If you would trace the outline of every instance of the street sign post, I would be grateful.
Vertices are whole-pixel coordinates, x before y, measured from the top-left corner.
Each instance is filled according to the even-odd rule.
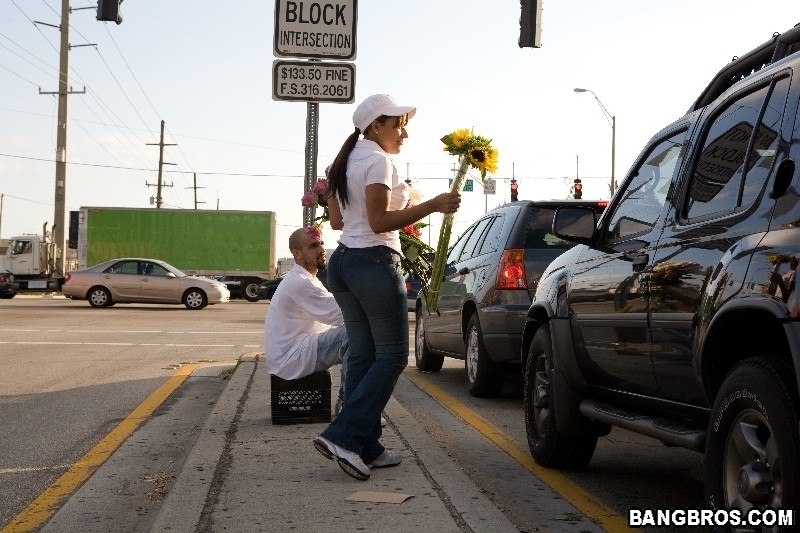
[[[275,0],[274,55],[278,57],[293,57],[340,60],[353,60],[356,56],[356,36],[357,0],[343,0],[324,2],[317,2],[282,0]]]
[[[355,67],[354,63],[336,62],[296,61],[274,60],[273,65],[273,99],[280,101],[294,101],[344,103],[352,103],[354,99],[355,77]]]

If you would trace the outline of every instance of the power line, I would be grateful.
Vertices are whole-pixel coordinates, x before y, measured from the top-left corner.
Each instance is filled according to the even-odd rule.
[[[210,171],[208,172],[195,172],[199,175],[210,175],[249,177],[264,177],[287,178],[302,178],[302,175],[274,174],[257,174]],[[157,172],[157,169],[151,168],[140,168],[110,165],[74,162],[66,161],[68,165],[115,169],[120,170]],[[54,159],[15,155],[13,154],[0,153],[0,157],[5,157],[44,162],[55,162]],[[190,172],[181,171],[180,174],[187,174]]]

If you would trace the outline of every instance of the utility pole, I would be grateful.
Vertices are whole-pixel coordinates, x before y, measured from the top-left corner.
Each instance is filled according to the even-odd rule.
[[[193,173],[194,177],[193,183],[193,187],[186,187],[189,189],[194,189],[194,208],[196,211],[198,207],[198,203],[206,203],[202,201],[198,202],[197,197],[197,189],[200,188],[205,188],[203,187],[197,187],[196,173]]]
[[[160,136],[160,143],[147,143],[147,145],[156,145],[160,147],[159,154],[158,179],[157,186],[156,206],[159,210],[162,206],[162,187],[172,187],[172,184],[168,185],[163,185],[162,177],[163,165],[166,164],[175,164],[173,163],[165,163],[163,160],[164,150],[164,146],[174,146],[177,144],[171,143],[164,143],[164,135],[165,121],[161,119]],[[147,183],[147,186],[154,186],[151,184]]]
[[[71,47],[69,43],[69,21],[70,11],[69,0],[62,0],[60,32],[60,51],[59,84],[58,92],[43,92],[39,87],[39,94],[58,94],[57,129],[57,137],[54,200],[54,217],[52,229],[52,241],[55,246],[55,275],[62,278],[65,273],[65,255],[66,241],[65,237],[66,215],[66,176],[68,103],[68,95],[75,93],[70,88],[68,83],[69,51]],[[55,25],[37,22],[49,26]],[[85,89],[80,94],[85,93]]]

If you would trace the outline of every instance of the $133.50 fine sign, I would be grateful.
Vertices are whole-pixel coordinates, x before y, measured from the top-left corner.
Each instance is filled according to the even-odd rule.
[[[351,63],[339,62],[294,61],[274,60],[273,65],[273,99],[280,101],[296,101],[342,103],[352,103],[354,99],[355,75],[355,65]]]

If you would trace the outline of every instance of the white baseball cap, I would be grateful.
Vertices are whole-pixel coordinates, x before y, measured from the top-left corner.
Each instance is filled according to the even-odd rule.
[[[407,114],[409,119],[416,114],[416,107],[412,106],[402,106],[398,105],[394,98],[387,94],[375,94],[368,97],[358,105],[353,115],[353,123],[362,133],[365,132],[372,122],[381,116],[401,116]]]

